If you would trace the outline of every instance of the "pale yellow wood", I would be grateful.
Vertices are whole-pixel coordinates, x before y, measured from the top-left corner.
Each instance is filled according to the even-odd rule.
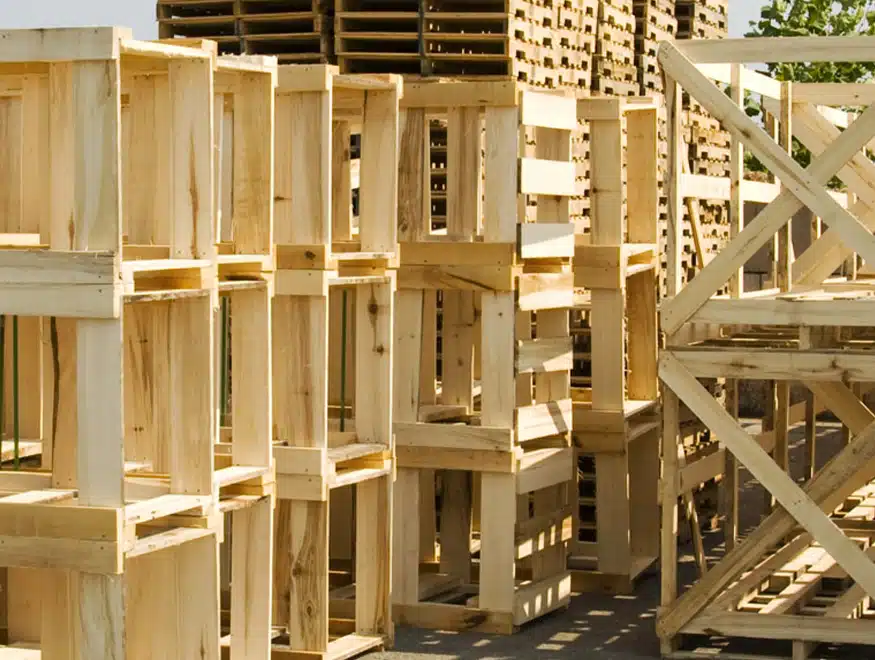
[[[389,476],[362,482],[356,486],[356,633],[393,637],[391,607],[391,572],[392,480]]]
[[[240,73],[234,96],[233,131],[233,205],[232,232],[235,252],[239,254],[270,254],[273,240],[273,217],[274,197],[273,178],[275,138],[274,133],[275,75],[260,73]]]
[[[273,551],[272,529],[273,523],[273,497],[264,497],[252,506],[233,512],[232,572],[231,652],[233,656],[256,660],[266,660],[270,658]]]
[[[235,292],[230,295],[232,324],[231,341],[231,353],[233,360],[231,371],[232,437],[232,461],[238,465],[268,466],[271,462],[271,450],[273,426],[272,415],[272,344],[271,302],[268,290],[264,288]]]
[[[397,250],[398,169],[394,165],[398,162],[399,150],[398,136],[399,126],[399,99],[398,88],[387,91],[366,91],[362,132],[361,180],[360,191],[360,235],[362,250],[366,252],[393,252]]]
[[[172,133],[170,161],[171,165],[171,226],[171,257],[211,258],[214,254],[214,159],[212,150],[214,97],[212,72],[209,60],[177,60],[169,63],[169,98]]]

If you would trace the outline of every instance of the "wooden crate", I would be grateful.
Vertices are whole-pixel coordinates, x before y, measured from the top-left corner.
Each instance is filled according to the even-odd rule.
[[[120,27],[3,32],[1,59],[4,63],[0,106],[6,126],[18,126],[4,134],[3,159],[21,167],[4,167],[0,186],[19,195],[4,211],[0,313],[40,318],[45,344],[42,380],[35,385],[44,413],[42,471],[20,470],[3,475],[4,550],[0,562],[6,569],[5,607],[17,613],[9,622],[8,641],[34,644],[46,653],[110,657],[219,657],[217,546],[223,532],[217,506],[220,486],[268,476],[264,466],[238,464],[232,472],[214,470],[214,312],[218,295],[213,234],[213,50],[136,41]]]
[[[514,83],[425,82],[405,85],[399,212],[401,259],[396,319],[395,428],[399,469],[395,490],[394,610],[396,621],[416,626],[511,633],[520,625],[568,604],[571,582],[564,562],[571,533],[572,460],[569,373],[572,358],[567,315],[572,296],[573,227],[567,213],[575,185],[570,133],[577,127],[573,99],[560,94],[525,91]],[[428,181],[430,161],[428,119],[437,115],[447,120],[446,230],[433,230]],[[421,572],[420,559],[435,559],[434,511],[435,471],[439,471],[442,490],[439,573]],[[439,293],[442,309],[440,389],[437,385],[436,309]],[[519,145],[527,128],[537,133],[537,151]],[[478,528],[479,571],[471,555],[472,532]]]
[[[578,103],[579,118],[589,123],[593,187],[590,233],[577,236],[574,266],[574,288],[590,290],[586,307],[590,321],[591,380],[589,387],[574,388],[573,440],[585,464],[594,464],[594,493],[589,479],[582,480],[579,513],[594,512],[594,521],[581,514],[570,562],[578,588],[628,591],[638,575],[655,563],[658,553],[659,416],[656,367],[657,345],[657,235],[658,213],[657,168],[657,104],[647,97],[632,100],[616,99],[581,99]],[[595,524],[595,537],[583,533],[589,522]]]
[[[686,635],[720,636],[724,646],[742,638],[758,639],[757,654],[769,653],[766,640],[786,644],[771,656],[808,658],[820,644],[869,644],[871,637],[867,594],[875,589],[875,569],[869,557],[870,538],[859,518],[867,519],[869,489],[875,473],[871,411],[860,401],[857,383],[871,382],[872,280],[862,271],[835,280],[834,274],[851,255],[875,260],[875,244],[868,219],[874,170],[864,148],[875,132],[871,93],[856,97],[858,86],[779,83],[740,65],[766,61],[874,61],[875,55],[867,41],[851,38],[663,43],[659,57],[669,81],[671,217],[669,240],[669,298],[659,310],[667,348],[661,353],[659,373],[664,385],[664,450],[662,566],[662,606],[657,625],[664,655],[691,656],[678,648]],[[742,184],[744,148],[749,148],[782,182],[780,193],[694,278],[683,287],[679,268],[684,177],[680,84],[733,132],[729,219],[738,228],[749,188]],[[725,445],[724,479],[726,555],[681,596],[677,586],[676,506],[685,467],[679,449],[680,403],[684,403]],[[851,430],[853,437],[818,473],[808,466],[802,486],[789,477],[790,381],[800,381]],[[751,437],[734,419],[732,384],[739,379],[777,381],[772,433],[766,438]],[[742,543],[737,543],[738,464],[742,462],[777,504]],[[765,242],[777,241],[774,289],[747,290],[739,269]],[[794,260],[791,252],[787,219],[805,205],[831,227]],[[745,89],[763,94],[765,110],[778,119],[777,140],[747,117],[742,107]],[[697,381],[702,378],[726,378],[730,390],[728,411]],[[795,137],[815,154],[805,171],[786,153]],[[823,188],[835,173],[847,182],[849,191],[860,195],[854,203]],[[826,107],[846,104],[868,108],[855,121]],[[721,340],[696,341],[695,328],[711,326],[722,332]],[[815,436],[807,434],[808,465],[814,466]],[[729,297],[711,298],[724,281],[729,283]],[[729,97],[708,78],[730,85]],[[757,336],[744,331],[755,325]]]
[[[394,442],[392,431],[392,368],[397,219],[398,102],[401,82],[397,76],[349,76],[327,66],[281,66],[277,94],[275,238],[277,266],[273,305],[274,449],[277,468],[277,496],[274,622],[282,634],[274,642],[274,652],[306,653],[325,658],[349,657],[392,642],[393,631],[390,604],[391,531]],[[355,299],[354,315],[349,324],[355,344],[354,363],[348,368],[354,375],[353,416],[330,417],[329,380],[344,342],[328,340],[337,307],[329,301],[333,290],[347,290]],[[329,528],[335,530],[334,518],[354,529],[354,604],[342,618],[355,620],[354,629],[331,627],[330,606]],[[351,205],[350,134],[361,133],[358,227],[353,227]],[[355,517],[348,511],[336,510],[336,494],[346,487],[355,488]]]

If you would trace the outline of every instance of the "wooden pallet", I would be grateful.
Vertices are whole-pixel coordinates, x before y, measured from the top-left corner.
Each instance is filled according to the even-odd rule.
[[[660,312],[668,346],[660,358],[660,377],[664,384],[664,442],[662,608],[657,625],[664,656],[677,654],[680,637],[691,634],[784,641],[781,657],[808,658],[820,643],[843,644],[869,643],[870,622],[859,618],[869,605],[865,593],[875,588],[875,570],[868,555],[869,537],[858,530],[858,522],[836,524],[827,516],[874,478],[872,414],[861,402],[857,382],[869,382],[872,281],[858,273],[833,282],[833,274],[855,252],[875,258],[875,240],[861,223],[870,202],[838,199],[821,186],[836,172],[848,179],[850,191],[865,190],[873,173],[871,161],[863,152],[875,129],[868,113],[851,123],[846,114],[817,110],[818,106],[840,105],[850,90],[842,85],[817,86],[780,84],[750,70],[729,80],[709,65],[707,77],[697,62],[726,62],[725,73],[744,63],[811,57],[815,49],[829,48],[825,59],[872,60],[875,56],[854,39],[813,39],[744,41],[664,44],[661,58],[668,76],[677,81],[714,115],[720,117],[733,134],[730,209],[735,235],[745,202],[762,190],[742,182],[742,149],[751,149],[786,186],[746,229],[724,248],[724,258],[712,261],[685,287],[680,283],[678,223],[669,235],[669,297]],[[728,553],[685,593],[678,595],[674,530],[678,490],[680,401],[686,405],[721,440],[728,452],[722,481],[728,519],[724,530]],[[854,434],[851,440],[818,473],[808,467],[802,487],[788,476],[789,381],[800,381]],[[733,380],[777,380],[771,455],[697,381],[701,378],[727,378],[730,408],[734,407]],[[742,463],[778,503],[742,544],[737,544],[738,463]],[[747,291],[738,271],[758,247],[771,239],[778,243],[773,289]],[[832,225],[794,260],[785,220],[805,205],[818,217],[831,213]],[[679,94],[670,96],[672,216],[680,219],[683,184]],[[764,95],[764,107],[779,120],[776,140],[747,117],[742,106],[745,89],[755,88]],[[755,586],[783,570],[813,542],[818,559],[789,574],[774,598],[764,598]],[[817,153],[807,176],[787,152],[794,137]],[[690,330],[709,325],[722,332],[722,340],[696,341]],[[835,576],[840,584],[837,599],[823,600],[823,580]],[[729,297],[714,300],[711,295],[725,280],[730,286]],[[815,466],[815,435],[809,434],[807,465]],[[738,334],[743,326],[757,326],[760,336],[753,338]],[[708,76],[731,85],[729,97]],[[851,369],[845,379],[836,379],[835,369]],[[855,102],[865,105],[875,100],[868,96]],[[798,541],[800,532],[811,538]]]
[[[569,140],[576,121],[573,100],[562,95],[524,91],[515,83],[422,82],[405,86],[400,198],[401,256],[397,319],[406,319],[396,327],[395,430],[399,465],[396,498],[395,556],[394,611],[397,622],[431,628],[512,633],[516,627],[567,604],[571,581],[565,566],[566,543],[570,539],[572,459],[568,375],[571,357],[567,313],[571,300],[572,227],[567,218],[567,200],[573,191],[574,177]],[[447,211],[445,235],[435,234],[421,178],[428,173],[428,117],[437,114],[447,119]],[[436,470],[441,471],[440,562],[434,565],[435,548],[433,499]],[[537,127],[538,152],[528,156],[519,152],[520,133],[525,126]],[[440,389],[436,389],[436,293],[442,300]],[[537,223],[525,223],[525,207],[517,207],[518,198],[537,201]],[[479,565],[472,556],[472,530],[478,530]],[[550,539],[545,548],[532,545],[538,535]],[[487,148],[485,157],[480,153],[484,129]],[[422,573],[420,559],[435,567]],[[481,207],[486,223],[479,230]],[[537,383],[537,399],[533,398],[532,381]],[[539,319],[533,331],[532,313]]]
[[[373,73],[388,72],[417,74],[421,72],[422,37],[422,14],[420,1],[406,2],[395,0],[382,0],[378,2],[364,2],[360,0],[335,0],[335,47],[340,68],[345,73]]]
[[[276,191],[276,276],[273,309],[273,361],[277,491],[275,594],[274,624],[284,633],[274,641],[274,653],[305,653],[327,659],[349,657],[391,642],[393,631],[389,595],[394,445],[392,430],[392,336],[397,246],[396,234],[399,77],[339,75],[336,66],[280,66],[277,103]],[[329,520],[335,517],[355,532],[355,598],[353,630],[333,630],[330,611]],[[334,352],[344,352],[344,341],[329,341],[336,311],[344,310],[332,302],[332,291],[348,291],[355,301],[354,316],[348,324],[355,342],[354,361],[348,368],[355,380],[351,417],[342,410],[340,420],[330,418],[329,385],[331,366],[340,364]],[[361,131],[358,228],[353,226],[350,135]],[[344,489],[356,490],[356,510],[354,519],[338,495]]]
[[[333,58],[332,9],[326,0],[158,0],[156,10],[159,27],[159,35],[163,38],[206,38],[217,41],[221,53],[267,55],[276,56],[281,63],[326,62]]]

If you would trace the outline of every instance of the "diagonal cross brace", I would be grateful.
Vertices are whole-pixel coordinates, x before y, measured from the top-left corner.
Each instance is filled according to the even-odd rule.
[[[837,230],[830,228],[796,259],[793,265],[793,280],[795,285],[819,285],[839,267],[847,257],[855,252],[853,246],[845,246]],[[875,174],[875,165],[863,152],[859,152],[838,174],[848,187],[860,199],[849,209],[868,228],[875,229]],[[840,136],[841,132],[811,104],[794,104],[794,136],[814,154],[820,154],[829,144]]]
[[[754,566],[769,549],[797,527],[797,519],[786,508],[777,508],[740,544],[731,551],[700,580],[674,602],[671,608],[662,613],[657,623],[657,630],[661,637],[671,637],[677,634],[745,571]],[[847,544],[836,538],[834,533],[842,534],[822,511],[829,511],[840,505],[852,492],[866,484],[875,474],[875,423],[871,423],[854,436],[849,444],[826,465],[807,485],[804,492],[790,480],[793,490],[783,490],[781,497],[789,494],[790,504],[804,503],[807,520],[817,511],[827,522],[821,524],[831,538],[838,541],[841,563],[845,563]],[[677,359],[669,353],[663,353],[660,363],[660,377],[709,427],[715,419],[721,429],[728,419],[733,438],[724,437],[730,450],[735,453],[739,441],[753,451],[759,450],[776,469],[781,470],[742,428],[722,409]],[[862,551],[845,537],[853,546],[851,557],[856,556],[855,571],[858,567],[865,576],[870,570],[875,581],[875,566],[863,555],[865,566],[858,561]],[[871,594],[872,580],[860,583]],[[814,536],[821,540],[824,531],[819,528]],[[747,463],[747,454],[741,461]]]
[[[662,309],[662,326],[669,335],[676,332],[733,274],[745,262],[804,205],[840,232],[844,241],[855,245],[860,254],[875,264],[875,238],[858,220],[839,205],[822,187],[833,176],[875,135],[875,106],[871,107],[840,136],[807,170],[803,169],[735,104],[712,83],[671,43],[665,42],[660,46],[659,59],[667,75],[679,83],[751,148],[784,184],[785,190],[734,239],[673,299],[666,302]]]

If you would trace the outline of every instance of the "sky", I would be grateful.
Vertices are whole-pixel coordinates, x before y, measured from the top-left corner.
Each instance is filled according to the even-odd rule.
[[[88,25],[113,25],[131,27],[136,38],[145,39],[157,38],[157,27],[155,21],[155,0],[0,0],[0,28],[73,26]],[[749,21],[758,15],[758,11],[764,0],[729,0],[730,10],[730,32],[732,36],[742,36],[747,29]]]

